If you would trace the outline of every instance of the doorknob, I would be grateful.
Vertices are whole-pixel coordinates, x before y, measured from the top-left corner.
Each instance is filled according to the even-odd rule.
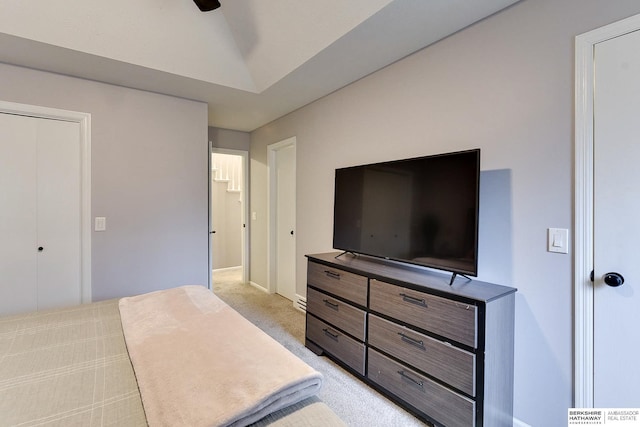
[[[290,232],[291,235],[294,235],[294,231],[292,229]]]
[[[41,246],[36,249],[40,252],[41,252],[45,249]]]
[[[216,233],[215,229],[214,231],[210,231],[210,234],[215,234]]]
[[[604,282],[609,286],[616,287],[621,286],[624,282],[624,277],[618,273],[614,272],[610,272],[605,274],[604,278]]]

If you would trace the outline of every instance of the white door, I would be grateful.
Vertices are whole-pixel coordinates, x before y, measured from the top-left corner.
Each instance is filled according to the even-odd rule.
[[[37,118],[0,113],[0,252],[0,314],[6,314],[64,306],[80,303],[82,294],[81,283],[81,165],[80,124],[73,122]]]
[[[640,114],[640,30],[599,43],[595,46],[594,125],[594,302],[593,310],[594,322],[594,407],[640,408],[640,369],[637,364],[640,351],[640,267],[638,247],[640,240]]]
[[[291,144],[278,149],[276,153],[276,230],[275,234],[276,242],[276,292],[293,302],[296,298],[295,267],[296,263],[295,246],[295,205],[296,149],[295,145]]]

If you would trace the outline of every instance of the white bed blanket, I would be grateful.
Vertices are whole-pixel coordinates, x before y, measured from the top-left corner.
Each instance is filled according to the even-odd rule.
[[[273,412],[316,394],[322,386],[321,375],[202,286],[184,286],[177,288],[121,299],[119,304],[125,338],[138,383],[146,416],[150,427],[163,426],[246,426]]]

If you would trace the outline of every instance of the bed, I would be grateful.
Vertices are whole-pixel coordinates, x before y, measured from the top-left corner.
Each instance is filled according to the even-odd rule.
[[[195,368],[194,354],[198,354],[182,337],[190,334],[187,317],[201,323],[203,314],[212,317],[207,321],[220,322],[220,312],[229,317],[214,328],[195,328],[205,330],[238,331],[252,343],[266,339],[264,333],[253,335],[256,328],[216,297],[203,306],[202,298],[209,299],[210,291],[199,287],[185,287],[119,300],[104,301],[67,308],[0,318],[0,426],[129,426],[184,425],[327,426],[346,426],[315,394],[320,385],[316,372],[307,373],[305,379],[294,384],[297,389],[311,386],[304,395],[276,395],[276,406],[272,396],[260,395],[257,402],[240,407],[234,416],[213,414],[210,418],[199,419],[179,418],[199,411],[209,418],[209,412],[223,406],[227,412],[234,402],[249,399],[247,390],[258,389],[263,378],[248,367],[248,379],[238,378],[237,366],[229,366],[229,371],[238,379],[224,382],[215,375],[225,366],[214,368]],[[193,302],[196,308],[185,315],[182,308],[176,310],[176,315],[166,315],[172,310],[150,305],[148,296],[173,304],[178,298]],[[231,352],[229,343],[213,342],[209,349],[226,356],[214,358],[230,365],[229,360],[240,360]],[[243,351],[242,365],[255,365],[255,369],[264,364],[264,353]],[[184,390],[189,402],[167,402],[177,389],[186,383],[193,389]],[[196,379],[188,379],[190,369],[185,368],[172,374],[179,381],[172,383],[170,377],[176,366],[184,366],[186,360],[194,372],[204,372]],[[218,389],[227,401],[222,405],[210,405],[212,392],[204,388]],[[196,334],[194,339],[209,342],[213,339],[229,339],[225,334],[204,340]],[[163,345],[177,340],[178,346],[161,351]],[[292,361],[285,355],[282,363],[287,367]],[[240,330],[228,324],[236,322],[242,325]],[[212,358],[208,353],[201,358],[206,361]],[[128,332],[132,325],[137,329],[136,333]],[[155,391],[147,383],[157,383]],[[174,365],[166,364],[166,360],[174,360]],[[250,362],[250,357],[256,358],[256,363]],[[274,359],[273,366],[280,364]]]

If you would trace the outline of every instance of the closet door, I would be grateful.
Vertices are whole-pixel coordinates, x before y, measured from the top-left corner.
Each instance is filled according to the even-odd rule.
[[[5,114],[0,114],[0,203],[0,235],[9,237],[0,244],[0,314],[6,314],[79,304],[81,300],[81,206],[80,131],[78,123]]]
[[[36,119],[5,114],[0,114],[0,265],[0,314],[9,314],[37,309],[37,277],[36,196],[36,148],[37,132]]]
[[[37,227],[37,247],[43,249],[37,252],[38,295],[37,310],[77,304],[81,303],[81,207],[80,132],[78,123],[45,119],[39,119],[37,129]]]

